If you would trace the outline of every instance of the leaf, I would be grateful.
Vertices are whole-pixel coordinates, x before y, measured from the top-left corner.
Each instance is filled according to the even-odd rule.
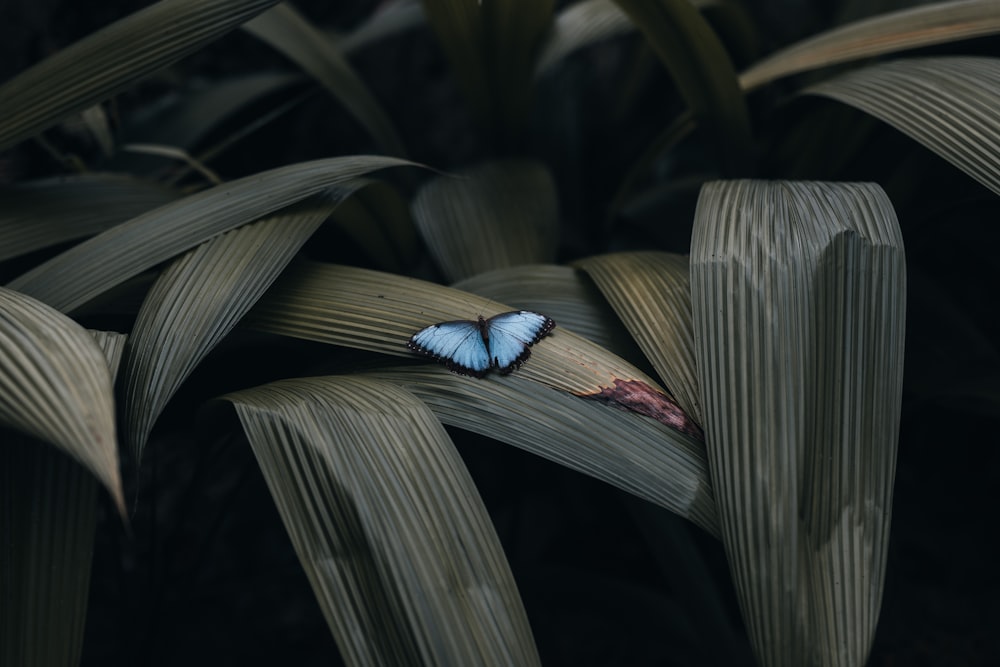
[[[443,428],[419,400],[394,385],[358,377],[327,377],[284,381],[228,395],[237,411],[293,543],[343,655],[348,665],[395,664],[473,665],[478,664],[539,664],[527,619],[500,544],[474,484]]]
[[[177,199],[179,194],[161,186],[127,176],[110,174],[84,174],[36,181],[0,188],[0,261],[64,242],[94,235],[130,218]]]
[[[123,429],[126,444],[131,448],[135,462],[140,461],[149,434],[157,417],[175,392],[201,361],[231,330],[278,276],[302,245],[350,190],[342,190],[334,196],[315,197],[270,218],[229,231],[195,248],[176,260],[161,274],[143,302],[126,350],[122,390],[125,405]]]
[[[535,76],[540,77],[552,71],[561,60],[574,51],[594,43],[634,31],[636,27],[625,13],[611,0],[583,0],[567,6],[556,16],[555,21],[536,63]]]
[[[735,181],[706,184],[699,199],[692,242],[691,275],[698,371],[705,414],[708,452],[726,549],[744,617],[758,661],[770,665],[863,665],[870,650],[881,602],[889,532],[902,389],[906,283],[902,237],[889,200],[877,184]]]
[[[485,163],[464,171],[457,176],[438,176],[420,189],[412,205],[414,218],[433,257],[451,282],[492,269],[525,264],[552,261],[555,257],[558,234],[558,205],[553,177],[541,162],[523,160],[506,160]]]
[[[676,513],[696,524],[712,535],[718,535],[718,523],[704,447],[696,440],[652,419],[592,401],[583,401],[569,394],[515,376],[501,377],[489,376],[483,380],[457,377],[443,368],[421,366],[368,371],[368,375],[401,385],[424,401],[442,422],[499,440],[593,477]]]
[[[600,292],[583,272],[562,265],[522,265],[481,273],[456,283],[452,287],[519,308],[541,312],[555,320],[560,328],[566,328],[601,346],[606,348],[627,359],[641,358],[641,354],[628,334],[619,323],[617,317]]]
[[[55,124],[66,117],[103,101],[148,75],[195,51],[277,3],[277,0],[162,0],[157,3],[116,22],[51,56],[0,87],[0,99],[4,99],[4,112],[0,118],[0,151]]]
[[[1000,104],[1000,59],[980,57],[941,57],[937,58],[914,58],[881,64],[853,71],[807,89],[807,93],[829,97],[864,111],[895,127],[939,155],[994,192],[1000,194],[1000,172],[996,158],[1000,151],[1000,120],[995,112]]]
[[[414,164],[399,159],[373,156],[351,156],[295,164],[256,174],[197,193],[134,218],[68,250],[15,279],[7,286],[30,295],[62,311],[71,311],[112,287],[218,234],[268,214],[331,187],[340,185],[376,169]]]
[[[703,421],[695,363],[695,348],[687,256],[656,252],[631,252],[598,256],[576,261],[574,265],[585,271],[596,283],[684,411],[699,423]]]
[[[301,75],[282,73],[262,73],[209,81],[192,81],[177,93],[157,102],[151,109],[123,119],[124,125],[121,131],[121,144],[144,143],[166,145],[193,151],[210,132],[243,109],[272,95],[287,99],[300,87],[305,79]],[[165,161],[121,150],[103,167],[110,170],[137,173],[150,172],[163,165]]]
[[[948,2],[935,2],[892,12],[840,26],[780,50],[755,64],[740,74],[740,86],[747,92],[781,77],[809,70],[915,48],[997,34],[1000,30],[1000,11],[996,3],[977,0],[959,0]]]
[[[343,53],[349,54],[401,32],[423,25],[426,19],[420,0],[388,0],[381,3],[371,16],[348,34],[337,40],[338,46]]]
[[[402,142],[386,113],[338,49],[289,4],[280,4],[244,25],[244,29],[282,53],[292,60],[319,82],[368,130],[384,151],[391,155],[404,156],[405,152]]]
[[[717,138],[718,149],[728,170],[735,173],[745,170],[751,155],[751,126],[745,99],[739,87],[735,71],[729,57],[719,39],[689,0],[616,0],[642,32],[672,77],[682,98],[710,135]]]
[[[125,514],[117,450],[112,382],[106,358],[89,333],[73,321],[40,302],[8,289],[0,288],[0,424],[52,444],[76,460],[93,474],[107,489],[121,514]]]
[[[414,267],[422,255],[417,233],[409,209],[409,205],[391,185],[380,181],[365,181],[354,194],[339,205],[332,214],[332,222],[336,225],[358,245],[379,268],[395,272],[403,272]]]
[[[83,642],[96,523],[98,483],[93,474],[64,453],[34,438],[3,430],[4,443],[0,450],[0,534],[4,538],[0,546],[0,591],[0,663],[7,665],[69,665],[78,663]],[[90,332],[103,349],[112,368],[116,368],[125,336],[103,332]]]
[[[535,58],[552,21],[554,0],[535,0],[528,2],[517,0],[492,0],[486,3],[475,0],[423,0],[426,18],[448,58],[457,78],[481,123],[498,134],[501,139],[513,136],[525,123],[530,106]]]

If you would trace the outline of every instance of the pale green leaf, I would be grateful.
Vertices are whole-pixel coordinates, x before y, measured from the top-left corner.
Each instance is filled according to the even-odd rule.
[[[36,181],[0,188],[0,261],[64,242],[93,235],[140,214],[175,200],[179,194],[164,187],[124,175],[104,174],[85,174]]]
[[[29,294],[62,311],[71,311],[116,285],[218,234],[261,217],[331,187],[346,183],[376,169],[413,164],[396,158],[372,156],[351,156],[295,164],[256,174],[197,193],[134,218],[68,250],[15,279],[7,287]]]
[[[472,480],[442,426],[418,399],[394,385],[358,377],[330,377],[283,381],[226,396],[234,404],[297,553],[347,664],[474,665],[539,665],[528,622],[502,548]]]
[[[906,279],[902,237],[889,200],[878,185],[737,181],[710,183],[703,188],[696,213],[691,260],[692,301],[709,459],[727,555],[751,640],[761,665],[864,665],[868,657],[881,603],[889,532],[902,390]]]
[[[868,113],[895,127],[942,157],[994,192],[1000,193],[1000,117],[1000,59],[983,57],[938,57],[900,60],[859,69],[809,88],[806,92],[832,98]]]
[[[450,282],[488,270],[523,264],[549,262],[555,258],[558,235],[558,205],[554,182],[550,173],[542,163],[524,160],[505,160],[482,164],[453,175],[438,176],[422,187],[412,205],[414,218],[432,255]]]
[[[124,410],[123,437],[136,462],[140,461],[149,434],[157,417],[175,392],[201,361],[232,329],[285,267],[302,245],[323,222],[349,190],[341,190],[336,196],[314,197],[269,218],[227,232],[193,249],[173,262],[159,277],[144,300],[129,340],[124,361],[123,384]]]
[[[371,371],[367,374],[400,384],[422,399],[444,423],[478,433],[520,448],[605,482],[676,513],[716,536],[719,530],[714,498],[708,473],[705,449],[701,442],[650,418],[577,397],[518,377],[489,376],[484,379],[458,377],[441,367],[414,367]]]
[[[695,363],[695,350],[687,256],[656,252],[631,252],[596,256],[574,262],[575,266],[585,271],[594,281],[615,310],[680,406],[698,423],[703,422]]]
[[[364,126],[387,153],[400,156],[406,154],[402,142],[388,116],[366,86],[331,40],[323,35],[289,4],[282,3],[244,25],[244,29],[290,58],[325,87]]]
[[[426,361],[408,350],[406,344],[412,333],[437,322],[488,316],[511,310],[509,306],[474,295],[416,279],[347,266],[304,263],[290,269],[259,302],[248,317],[248,325],[262,331]],[[668,418],[655,410],[679,410],[652,379],[624,360],[579,336],[558,327],[533,347],[530,360],[517,371],[518,375],[579,396],[611,402],[627,409],[649,410],[662,419]],[[697,431],[697,427],[683,419],[675,425]],[[632,403],[621,392],[628,388],[635,390]]]
[[[161,69],[209,43],[277,3],[278,0],[163,0],[114,23],[55,54],[0,86],[0,97],[4,104],[4,112],[0,117],[0,149],[8,147],[43,130],[70,115],[105,100],[155,71]]]
[[[8,289],[0,288],[0,424],[52,444],[82,464],[105,486],[124,516],[124,502],[118,460],[112,380],[107,360],[91,335],[76,323],[49,307],[29,297]]]
[[[980,0],[956,0],[949,2],[935,2],[912,7],[840,26],[780,50],[755,64],[740,75],[740,85],[747,92],[778,78],[809,70],[915,48],[997,34],[1000,30],[1000,3]]]

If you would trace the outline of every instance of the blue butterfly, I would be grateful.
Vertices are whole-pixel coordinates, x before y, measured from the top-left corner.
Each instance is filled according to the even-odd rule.
[[[483,377],[490,368],[495,367],[505,376],[520,367],[530,356],[530,346],[549,333],[555,326],[555,322],[546,316],[530,311],[511,311],[486,319],[479,315],[478,321],[462,320],[434,324],[419,331],[412,336],[407,345],[412,350],[424,354],[444,363],[448,368],[456,373],[478,377]]]

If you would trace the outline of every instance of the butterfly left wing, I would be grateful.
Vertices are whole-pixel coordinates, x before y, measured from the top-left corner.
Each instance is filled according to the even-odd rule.
[[[491,366],[491,359],[477,323],[470,321],[460,320],[431,325],[414,334],[406,344],[409,348],[443,362],[451,370],[461,374],[482,377]]]
[[[494,316],[486,321],[488,335],[489,357],[492,364],[497,367],[501,374],[508,374],[523,364],[530,355],[529,347],[551,331],[555,326],[555,322],[546,316],[530,311],[514,311]]]

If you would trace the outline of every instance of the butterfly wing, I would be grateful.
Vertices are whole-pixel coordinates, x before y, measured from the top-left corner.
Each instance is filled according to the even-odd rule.
[[[465,320],[460,320],[432,325],[421,330],[412,336],[407,344],[409,348],[442,362],[451,370],[461,374],[482,377],[490,367],[490,356],[477,323]]]
[[[494,316],[486,321],[489,345],[489,359],[499,370],[503,374],[508,374],[523,364],[530,355],[529,347],[551,331],[555,326],[554,321],[543,315],[529,311],[514,311]]]

